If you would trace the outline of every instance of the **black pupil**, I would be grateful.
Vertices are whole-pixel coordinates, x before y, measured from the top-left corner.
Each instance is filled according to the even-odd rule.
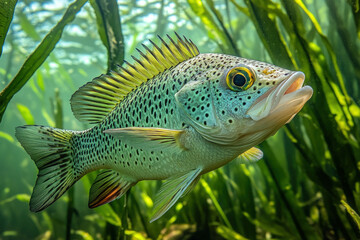
[[[246,81],[246,79],[244,75],[240,74],[236,74],[233,79],[234,86],[235,85],[239,87],[241,87],[245,85]]]

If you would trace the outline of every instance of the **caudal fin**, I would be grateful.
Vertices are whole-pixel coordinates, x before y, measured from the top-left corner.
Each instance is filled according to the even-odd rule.
[[[74,174],[72,150],[70,140],[74,133],[71,131],[41,126],[21,126],[16,128],[16,136],[19,141],[28,154],[31,156],[39,170],[36,182],[30,201],[30,210],[34,212],[40,211],[46,208],[63,195],[78,179]]]

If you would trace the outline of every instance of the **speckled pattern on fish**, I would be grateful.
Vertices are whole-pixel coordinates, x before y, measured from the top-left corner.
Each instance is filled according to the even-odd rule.
[[[30,203],[31,211],[43,210],[55,201],[79,179],[87,173],[95,170],[104,169],[97,177],[90,191],[89,207],[96,207],[119,198],[131,187],[141,180],[168,180],[163,185],[155,201],[153,221],[161,216],[185,193],[195,186],[201,175],[220,167],[232,160],[237,158],[240,163],[257,162],[263,155],[260,149],[253,147],[273,134],[282,126],[291,120],[312,95],[312,88],[303,85],[305,74],[288,70],[266,63],[223,54],[199,54],[197,48],[191,41],[177,36],[177,43],[170,38],[168,44],[160,37],[161,46],[154,45],[153,51],[147,48],[146,54],[140,51],[141,59],[134,58],[134,64],[127,63],[126,67],[121,67],[108,75],[102,75],[80,88],[72,97],[71,103],[74,114],[80,120],[96,124],[93,128],[83,131],[72,131],[39,126],[25,126],[17,128],[16,136],[39,168],[39,174]]]

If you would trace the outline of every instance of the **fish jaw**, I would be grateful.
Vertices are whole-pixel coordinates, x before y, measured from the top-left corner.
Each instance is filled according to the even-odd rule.
[[[247,114],[252,120],[257,121],[267,118],[282,120],[285,118],[287,118],[284,124],[290,121],[294,115],[298,113],[302,108],[307,101],[312,97],[313,91],[310,86],[303,86],[304,81],[305,77],[304,73],[300,72],[295,72],[283,81],[278,85],[272,88],[262,96],[257,99],[249,109],[247,112]]]

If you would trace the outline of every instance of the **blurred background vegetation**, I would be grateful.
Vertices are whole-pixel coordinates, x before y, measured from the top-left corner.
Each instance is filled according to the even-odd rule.
[[[360,21],[359,0],[203,0],[156,0],[126,1],[122,0],[30,1],[9,0],[0,2],[0,116],[0,239],[240,239],[359,239],[360,181],[359,121],[360,87]],[[155,181],[140,182],[125,198],[92,210],[87,208],[88,192],[96,174],[89,174],[53,205],[41,213],[30,213],[28,204],[37,171],[31,160],[14,137],[14,127],[26,124],[38,124],[78,130],[90,127],[77,121],[71,112],[69,100],[73,92],[88,81],[130,58],[139,43],[167,34],[173,35],[174,31],[193,39],[202,53],[211,52],[230,54],[272,63],[290,69],[303,71],[306,75],[306,83],[314,88],[314,95],[293,121],[260,146],[266,157],[255,165],[243,165],[233,162],[204,176],[192,193],[183,198],[165,215],[153,223],[149,223],[153,197],[160,183]]]

